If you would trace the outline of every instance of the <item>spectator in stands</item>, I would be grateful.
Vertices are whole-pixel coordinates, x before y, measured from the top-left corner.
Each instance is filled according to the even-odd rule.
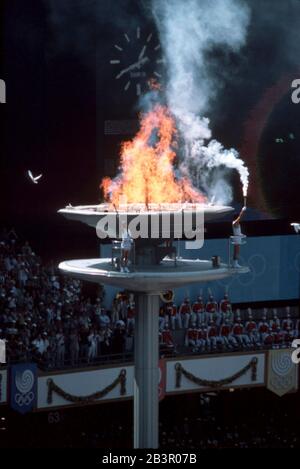
[[[98,347],[98,341],[99,337],[98,335],[92,327],[88,336],[89,349],[88,347],[88,363],[89,363],[97,357]]]
[[[79,338],[78,333],[75,328],[72,328],[70,334],[69,338],[70,356],[70,361],[72,366],[74,366],[78,364],[79,358]]]
[[[100,327],[104,327],[104,328],[110,325],[110,319],[107,312],[103,307],[101,310],[101,312],[99,322]]]
[[[56,363],[58,367],[60,367],[64,366],[65,354],[65,338],[62,327],[60,328],[57,333],[56,336]]]
[[[114,324],[118,322],[120,318],[119,315],[119,306],[117,298],[115,298],[113,299],[112,308],[112,313],[111,318],[112,324]],[[100,303],[100,299],[97,299],[97,302]]]
[[[127,330],[130,335],[133,332],[135,323],[135,304],[134,302],[130,302],[127,307]]]
[[[125,349],[126,334],[125,323],[121,320],[120,320],[116,322],[116,327],[114,331],[113,330],[112,341],[112,353],[115,354],[120,354],[124,353]]]

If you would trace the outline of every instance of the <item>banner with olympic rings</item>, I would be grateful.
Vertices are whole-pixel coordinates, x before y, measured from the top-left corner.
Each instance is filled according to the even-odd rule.
[[[32,411],[36,407],[37,401],[37,365],[33,363],[26,363],[24,364],[12,365],[10,368],[10,402],[11,408],[23,414]]]

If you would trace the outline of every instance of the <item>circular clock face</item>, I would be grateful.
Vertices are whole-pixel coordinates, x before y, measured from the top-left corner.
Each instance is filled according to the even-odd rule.
[[[161,55],[161,46],[154,32],[144,31],[138,26],[132,33],[125,32],[113,46],[114,52],[109,64],[113,67],[114,77],[120,88],[125,93],[134,92],[137,97],[149,89],[149,79],[155,79],[159,82],[162,77],[162,68],[165,62]]]

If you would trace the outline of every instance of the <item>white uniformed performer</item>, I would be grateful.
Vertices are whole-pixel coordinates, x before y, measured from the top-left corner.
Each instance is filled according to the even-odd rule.
[[[129,272],[128,266],[129,256],[132,246],[133,242],[133,238],[132,237],[129,229],[127,229],[125,223],[122,224],[123,229],[122,233],[121,250],[121,272]]]
[[[239,258],[240,250],[240,246],[242,243],[242,239],[244,235],[242,234],[241,227],[240,223],[245,211],[246,211],[246,207],[244,206],[241,211],[237,218],[232,222],[233,236],[234,253],[233,254],[233,267],[235,268],[239,268],[240,266],[238,262]]]

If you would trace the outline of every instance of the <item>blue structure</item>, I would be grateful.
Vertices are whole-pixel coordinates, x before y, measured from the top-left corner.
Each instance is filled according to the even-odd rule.
[[[287,235],[285,236],[270,236],[248,237],[246,244],[242,246],[240,264],[250,267],[250,273],[205,284],[191,286],[187,289],[177,289],[175,293],[176,302],[180,302],[188,294],[192,299],[200,294],[200,287],[205,298],[209,287],[217,298],[223,296],[225,288],[227,288],[232,302],[237,303],[243,303],[265,301],[290,300],[298,299],[300,295],[300,246],[299,237],[295,235]],[[222,262],[228,262],[228,238],[205,240],[203,248],[199,250],[186,250],[184,242],[180,242],[180,256],[189,259],[204,258],[208,259],[216,255],[220,256]],[[117,290],[109,287],[106,291],[105,306],[110,307],[112,299]],[[102,248],[102,255],[110,257],[109,246]]]

